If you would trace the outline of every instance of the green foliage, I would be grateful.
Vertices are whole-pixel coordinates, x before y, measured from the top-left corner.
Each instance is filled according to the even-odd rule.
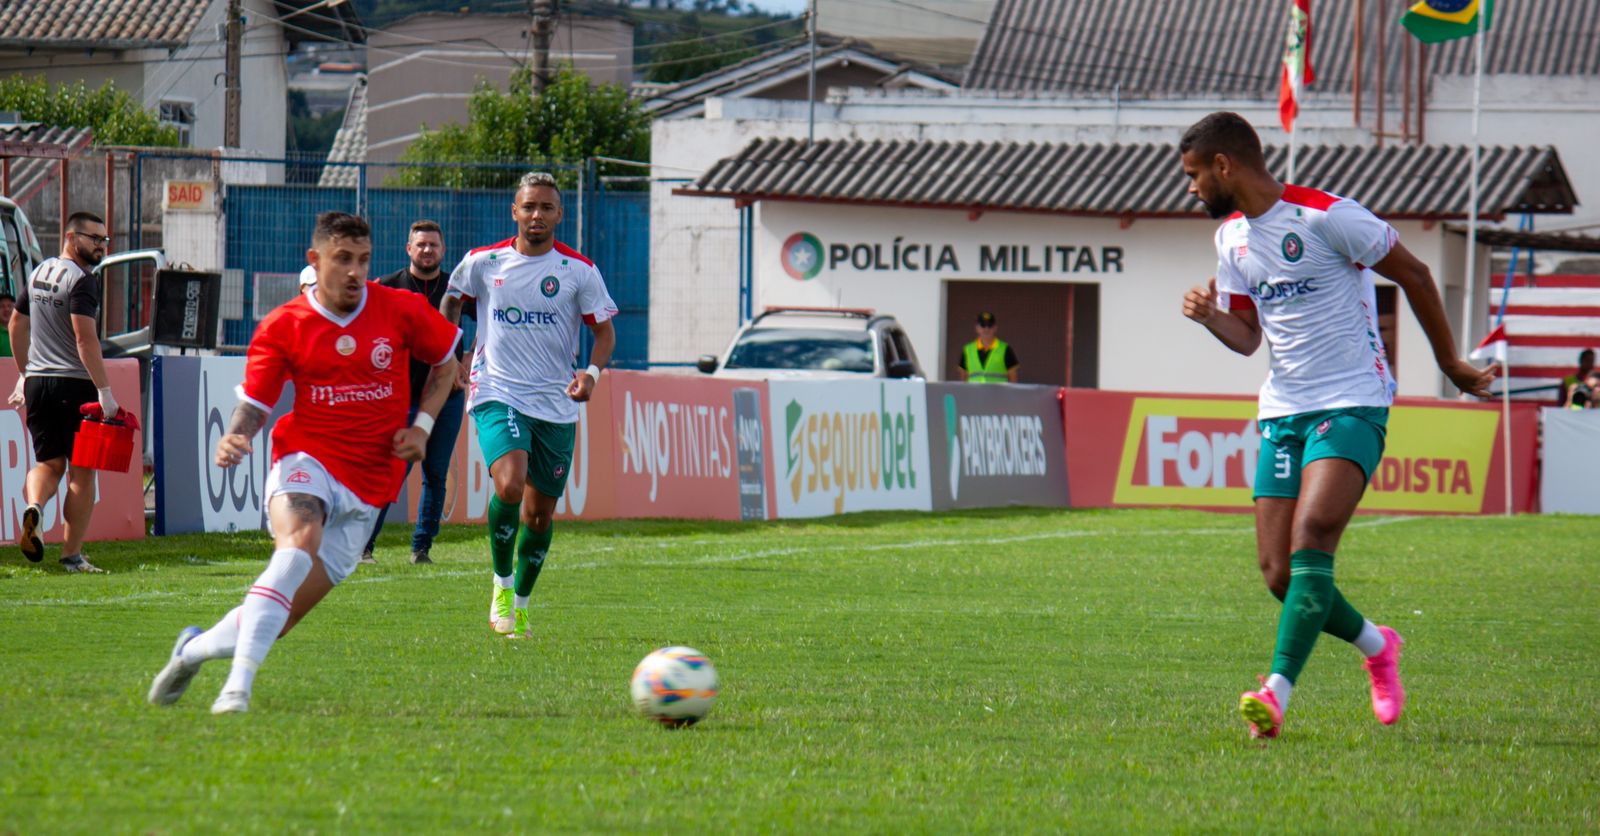
[[[763,523],[664,521],[561,522],[533,598],[534,639],[507,641],[487,629],[484,526],[445,526],[427,567],[406,562],[410,531],[393,526],[380,538],[377,565],[363,566],[270,651],[246,716],[209,715],[229,662],[207,662],[180,703],[161,709],[143,699],[182,625],[209,626],[238,603],[274,547],[266,533],[187,535],[90,545],[106,576],[65,576],[53,558],[26,564],[12,548],[0,558],[0,833],[468,833],[589,832],[833,833],[1246,832],[1600,833],[1600,688],[1593,521],[1580,517],[1359,519],[1340,542],[1338,584],[1357,608],[1405,634],[1406,716],[1389,728],[1373,719],[1359,652],[1324,635],[1294,695],[1283,737],[1266,745],[1248,740],[1235,705],[1269,663],[1279,607],[1260,582],[1250,517],[1170,511],[1002,510],[945,514],[877,514]],[[702,725],[669,733],[633,715],[626,688],[634,664],[654,647],[681,642],[708,653],[722,678],[720,700]]]
[[[510,163],[556,163],[568,168],[596,155],[643,161],[649,159],[649,118],[621,85],[592,85],[587,77],[568,67],[562,67],[542,95],[534,95],[532,71],[524,67],[514,72],[504,93],[488,82],[481,82],[468,102],[469,122],[465,125],[453,124],[431,129],[424,124],[423,135],[407,148],[401,163],[469,163],[491,161]],[[494,188],[512,185],[524,170],[516,167],[441,167],[403,166],[393,179],[396,185],[465,188]],[[576,175],[569,170],[554,172],[565,188],[575,184]]]
[[[289,108],[287,130],[287,147],[288,151],[324,155],[331,149],[344,117],[343,109],[316,116],[311,115],[304,92],[292,89],[289,93]]]
[[[29,77],[17,75],[0,79],[0,109],[18,111],[23,120],[61,127],[82,127],[91,129],[95,143],[101,145],[178,146],[178,134],[175,128],[161,125],[157,114],[141,109],[128,93],[116,88],[111,81],[92,91],[81,80],[50,87],[43,76]]]

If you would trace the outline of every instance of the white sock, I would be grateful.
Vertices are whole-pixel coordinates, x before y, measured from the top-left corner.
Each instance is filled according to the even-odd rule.
[[[288,619],[294,594],[312,568],[312,557],[304,550],[288,548],[275,550],[267,568],[252,586],[240,608],[241,614],[239,634],[231,670],[223,691],[251,692],[255,674]]]
[[[1265,687],[1272,692],[1277,699],[1280,710],[1286,711],[1288,706],[1293,686],[1283,675],[1274,673],[1269,675],[1265,683]]]
[[[528,596],[514,595],[514,608],[519,609],[526,609],[529,605],[531,595]]]
[[[183,648],[181,655],[186,664],[198,664],[208,660],[233,657],[238,640],[243,608],[242,605],[230,611],[212,628],[191,640]]]
[[[513,576],[503,576],[494,575],[494,585],[501,589],[513,589]]]
[[[1364,622],[1363,628],[1357,638],[1352,642],[1365,656],[1370,658],[1382,652],[1387,644],[1384,636],[1372,622],[1369,620]]]

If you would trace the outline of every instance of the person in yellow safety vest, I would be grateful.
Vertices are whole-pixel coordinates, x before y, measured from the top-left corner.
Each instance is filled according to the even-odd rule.
[[[996,337],[996,318],[991,312],[983,312],[978,315],[976,325],[977,339],[965,345],[960,359],[959,368],[962,381],[977,383],[1017,383],[1020,368],[1014,348]]]

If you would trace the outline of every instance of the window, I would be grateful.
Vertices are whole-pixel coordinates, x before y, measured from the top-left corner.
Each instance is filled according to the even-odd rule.
[[[193,129],[195,122],[195,102],[183,100],[162,100],[159,104],[159,118],[163,126],[169,126],[177,129],[179,145],[183,147],[192,147]]]
[[[869,374],[873,372],[873,339],[871,334],[860,332],[854,333],[829,329],[752,329],[745,334],[731,352],[725,367],[729,369],[744,368],[843,371]]]

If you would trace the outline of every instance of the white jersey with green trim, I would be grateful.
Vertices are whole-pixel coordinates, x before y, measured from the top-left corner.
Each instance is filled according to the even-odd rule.
[[[1218,306],[1228,311],[1254,306],[1271,355],[1269,376],[1260,391],[1259,418],[1270,418],[1345,407],[1387,407],[1393,402],[1395,383],[1378,329],[1375,287],[1370,266],[1385,258],[1398,241],[1397,231],[1354,201],[1307,188],[1289,185],[1278,203],[1260,216],[1249,219],[1238,213],[1226,220],[1216,233]]]
[[[525,256],[516,250],[514,238],[471,250],[451,274],[448,292],[477,299],[479,337],[470,372],[469,408],[490,401],[501,402],[532,418],[558,423],[573,423],[579,419],[579,407],[565,392],[573,377],[581,325],[609,321],[618,312],[595,265],[576,251],[558,242],[543,256]]]

